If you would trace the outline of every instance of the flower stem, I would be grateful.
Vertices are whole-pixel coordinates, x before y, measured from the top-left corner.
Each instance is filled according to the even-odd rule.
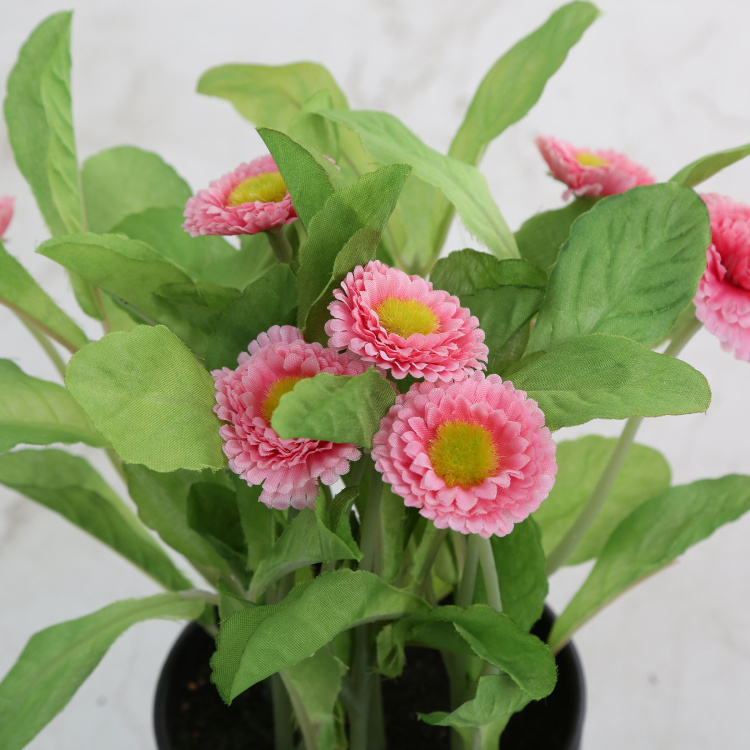
[[[474,543],[478,548],[479,556],[483,574],[488,603],[496,612],[503,612],[502,602],[496,565],[490,540],[473,533]]]
[[[468,540],[462,576],[457,595],[456,605],[463,608],[470,606],[473,600],[479,559],[479,549],[473,534],[468,536]]]
[[[63,380],[64,381],[66,365],[50,341],[37,327],[31,320],[24,315],[18,314],[19,319],[39,344],[48,356]]]
[[[280,674],[276,673],[270,677],[273,709],[274,744],[275,750],[293,750],[294,746],[291,719],[292,708],[290,699]]]
[[[286,264],[290,263],[293,257],[293,250],[281,226],[278,229],[268,230],[265,233],[268,239],[273,252],[278,262],[282,264]]]

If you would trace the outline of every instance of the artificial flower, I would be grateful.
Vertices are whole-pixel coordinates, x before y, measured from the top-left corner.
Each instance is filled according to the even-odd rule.
[[[552,488],[557,470],[555,458],[556,447],[538,404],[498,376],[476,372],[463,381],[437,384],[417,383],[397,399],[374,436],[372,453],[376,467],[408,506],[417,508],[439,528],[449,528],[464,533],[477,533],[484,537],[506,535],[540,505]]]
[[[296,508],[313,507],[318,491],[318,480],[329,486],[349,470],[349,462],[360,458],[361,452],[356,446],[308,439],[281,439],[271,426],[272,415],[282,396],[293,389],[297,382],[322,372],[334,374],[357,375],[365,370],[365,365],[353,357],[324,348],[321,344],[305,342],[299,329],[289,326],[274,326],[269,331],[258,336],[238,358],[238,367],[233,370],[226,367],[212,372],[215,383],[217,405],[213,408],[218,417],[226,422],[220,429],[230,468],[252,485],[264,484],[260,500],[270,507],[283,509],[291,506]]]
[[[229,235],[254,234],[287,224],[296,219],[296,213],[289,193],[272,156],[267,155],[241,165],[232,172],[210,183],[209,188],[200,191],[188,200],[184,213],[185,219],[182,227],[193,236],[204,235]]]
[[[382,371],[390,371],[395,379],[403,379],[407,374],[432,382],[464,379],[468,370],[484,369],[489,354],[478,321],[467,308],[461,307],[458,298],[442,290],[433,289],[432,284],[417,275],[412,276],[375,260],[349,273],[339,289],[334,290],[335,301],[328,306],[333,318],[326,323],[325,330],[329,337],[329,346],[335,349],[347,349]]]
[[[570,195],[596,197],[608,196],[624,192],[636,186],[653,184],[656,180],[647,170],[624,155],[611,150],[591,150],[577,147],[549,136],[538,136],[535,142],[555,178],[565,183],[569,188],[562,196],[566,200]]]
[[[733,351],[737,359],[750,361],[750,206],[736,202],[727,197],[715,194],[701,195],[708,208],[713,239],[707,250],[707,267],[700,281],[695,299],[696,315],[709,331],[718,337],[724,350]]]
[[[14,198],[10,196],[2,196],[0,199],[0,240],[3,240],[8,227],[13,217],[14,209]]]

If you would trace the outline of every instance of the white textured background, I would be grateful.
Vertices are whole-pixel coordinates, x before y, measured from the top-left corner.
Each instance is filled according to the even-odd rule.
[[[225,101],[195,95],[197,78],[209,67],[232,62],[278,64],[301,60],[317,60],[330,68],[355,109],[389,109],[435,148],[446,150],[478,82],[496,58],[546,19],[558,3],[547,0],[464,0],[460,3],[383,0],[348,2],[289,0],[283,3],[179,0],[73,0],[73,94],[79,159],[113,145],[132,144],[159,153],[196,188],[262,152],[262,142]],[[481,167],[512,229],[537,210],[558,207],[562,187],[550,179],[532,143],[537,133],[551,133],[580,145],[623,150],[665,180],[695,157],[750,141],[750,45],[746,42],[750,11],[745,0],[599,0],[604,14],[587,33],[525,121],[510,128],[489,150]],[[584,750],[740,750],[748,747],[747,697],[750,693],[750,603],[748,582],[750,517],[721,530],[666,571],[623,596],[582,629],[575,639],[584,661],[589,693]],[[12,665],[31,631],[93,611],[117,599],[155,593],[152,583],[108,550],[50,512],[4,490],[0,502],[0,675]],[[155,677],[179,625],[158,622],[138,625],[120,639],[67,709],[28,746],[37,750],[152,748],[150,707]],[[682,356],[707,375],[715,395],[707,415],[649,420],[638,439],[663,451],[672,464],[675,484],[732,472],[749,472],[750,367],[721,352],[716,341],[701,331]],[[30,193],[16,169],[3,130],[0,134],[0,193],[17,195],[17,210],[7,245],[68,310],[76,309],[57,266],[32,251],[47,235]],[[4,81],[25,38],[46,15],[65,8],[46,0],[7,1],[0,27],[0,73]],[[44,358],[11,317],[0,309],[0,356],[12,358],[32,375],[56,379]],[[750,162],[737,164],[703,186],[750,203]],[[585,571],[567,570],[553,579],[552,602],[559,610]],[[471,242],[459,226],[449,240],[456,249]],[[587,429],[616,435],[617,424],[596,424]]]

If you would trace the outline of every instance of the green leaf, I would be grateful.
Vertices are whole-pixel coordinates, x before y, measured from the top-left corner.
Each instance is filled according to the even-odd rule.
[[[37,27],[20,52],[18,61],[8,80],[8,93],[5,103],[5,113],[9,138],[19,169],[30,185],[45,221],[53,235],[80,231],[83,226],[77,162],[72,121],[70,83],[70,29],[72,13],[66,12],[51,15]]]
[[[47,335],[73,352],[88,342],[87,338],[75,322],[63,312],[14,257],[7,252],[4,246],[0,241],[0,302],[18,314],[24,320],[30,320]]]
[[[19,444],[47,445],[55,442],[70,443],[83,442],[94,447],[107,447],[108,441],[95,427],[73,398],[62,386],[26,375],[19,367],[9,360],[0,360],[0,390],[3,396],[0,406],[0,452],[4,452]]]
[[[311,378],[306,378],[296,384],[293,390],[283,396],[272,416],[272,426],[282,439],[302,437],[339,443],[352,443],[360,446],[371,447],[372,437],[379,428],[380,421],[391,406],[395,403],[396,393],[391,384],[372,366],[366,372],[356,376],[336,375],[320,373]]]
[[[263,489],[261,485],[248,486],[244,479],[232,473],[239,512],[247,550],[247,570],[256,571],[261,562],[269,553],[275,541],[276,533],[276,520],[274,511],[258,500]]]
[[[241,296],[228,305],[216,320],[208,347],[206,359],[209,370],[225,367],[236,368],[239,353],[247,350],[249,343],[274,325],[285,323],[297,304],[297,289],[295,276],[287,265],[280,264],[271,268],[260,278],[247,286]]]
[[[562,208],[544,212],[535,215],[528,219],[515,234],[516,239],[521,257],[535,264],[548,273],[552,270],[556,262],[560,251],[569,236],[573,222],[580,216],[591,209],[596,202],[594,198],[575,198],[572,203]]]
[[[414,175],[429,184],[440,189],[448,200],[453,204],[468,230],[500,258],[518,257],[518,252],[514,238],[490,194],[484,177],[475,167],[442,154],[430,148],[396,118],[388,113],[364,111],[352,112],[327,110],[319,112],[324,116],[355,131],[359,134],[366,149],[378,162],[408,164],[413,167]]]
[[[692,187],[699,184],[725,168],[750,155],[750,143],[742,146],[711,154],[700,158],[685,167],[672,177],[669,181]]]
[[[247,557],[247,547],[238,507],[236,493],[231,489],[212,482],[197,482],[190,487],[187,499],[187,525],[198,533],[216,549],[222,557],[232,563],[241,561],[243,568]]]
[[[587,436],[571,441],[562,441],[557,444],[558,471],[552,492],[533,515],[542,530],[544,549],[547,554],[557,546],[586,503],[603,472],[617,440],[594,436]],[[652,448],[636,444],[631,448],[605,504],[591,527],[567,563],[576,564],[598,556],[615,527],[640,504],[668,489],[671,475],[669,465],[661,454]]]
[[[113,549],[168,589],[175,590],[191,588],[192,584],[175,566],[129,509],[85,459],[57,450],[28,450],[0,456],[0,482],[51,509]]]
[[[213,379],[179,340],[167,328],[140,326],[124,333],[112,333],[80,350],[69,362],[65,381],[72,395],[125,462],[141,463],[158,472],[179,469],[223,468],[226,464],[219,432],[220,422],[212,411],[215,403]]]
[[[322,89],[312,94],[305,102],[300,110],[291,121],[286,131],[289,136],[300,143],[315,143],[318,151],[314,155],[319,164],[325,168],[335,187],[344,186],[343,177],[338,167],[333,165],[329,159],[336,161],[340,159],[340,139],[338,126],[328,121],[316,112],[321,109],[335,108],[333,98],[328,90]]]
[[[329,197],[324,206],[311,221],[306,242],[300,247],[299,260],[298,285],[300,292],[298,319],[302,328],[314,302],[328,287],[332,277],[337,256],[356,233],[365,228],[381,233],[386,225],[410,171],[409,167],[398,164],[384,167],[376,171],[362,175],[352,186],[340,189]]]
[[[665,337],[682,311],[692,300],[705,267],[705,255],[711,236],[707,210],[702,200],[690,189],[673,183],[641,187],[603,199],[575,222],[550,278],[546,297],[530,339],[529,351],[548,349],[571,338],[591,333],[603,333],[626,336],[650,347]]]
[[[545,416],[547,426],[552,430],[583,423],[595,418],[622,419],[634,416],[657,416],[705,412],[710,402],[710,389],[704,376],[682,361],[654,352],[625,337],[593,334],[570,340],[547,352],[527,356],[505,373],[505,378],[511,380],[516,388],[526,391],[529,397],[537,401]]]
[[[566,642],[574,631],[594,613],[632,585],[668,564],[690,547],[709,536],[722,525],[735,520],[750,509],[750,476],[730,475],[719,479],[701,480],[688,485],[674,487],[642,504],[619,524],[609,539],[591,573],[568,606],[555,622],[550,638],[550,646],[556,650]]]
[[[465,118],[451,146],[450,156],[475,165],[489,143],[509,126],[523,118],[539,99],[547,81],[563,63],[569,51],[579,40],[583,33],[599,14],[598,8],[587,2],[572,2],[555,11],[545,24],[518,43],[494,64],[480,85],[469,107]]]
[[[217,641],[217,650],[211,661],[213,672],[212,678],[225,702],[230,703],[239,694],[257,682],[308,657],[328,643],[340,632],[364,622],[396,619],[407,613],[427,608],[427,604],[421,598],[389,586],[378,577],[365,571],[341,570],[322,574],[309,583],[297,585],[280,604],[261,606],[237,612],[222,623]]]
[[[0,684],[0,745],[6,750],[20,750],[65,707],[75,692],[99,663],[111,645],[130,626],[147,619],[194,619],[199,617],[205,605],[204,600],[184,600],[178,593],[169,593],[138,600],[128,600],[115,603],[89,615],[46,628],[32,636],[18,660]]]
[[[186,182],[156,154],[130,146],[122,146],[103,151],[87,159],[82,167],[81,181],[89,229],[94,232],[108,232],[127,216],[155,207],[184,207],[192,192]]]

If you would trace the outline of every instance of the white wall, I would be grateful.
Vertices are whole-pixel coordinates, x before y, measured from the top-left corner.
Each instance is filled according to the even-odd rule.
[[[197,78],[209,67],[230,62],[282,63],[310,59],[327,65],[347,93],[354,109],[389,109],[434,147],[445,150],[481,77],[500,53],[545,20],[557,2],[513,0],[447,2],[379,0],[348,2],[289,0],[283,3],[179,0],[73,0],[74,110],[80,160],[105,147],[128,143],[159,153],[196,188],[264,150],[259,138],[225,101],[195,95]],[[604,14],[585,35],[527,119],[507,131],[489,150],[482,165],[492,191],[512,228],[537,210],[558,206],[562,186],[548,178],[532,139],[539,133],[553,134],[578,144],[623,150],[665,180],[695,157],[750,141],[750,50],[746,32],[750,14],[744,0],[715,0],[710,4],[686,0],[599,0]],[[748,580],[750,517],[720,531],[666,571],[619,599],[575,637],[588,675],[589,707],[584,750],[746,748],[745,696],[750,694],[750,602]],[[117,599],[154,593],[153,585],[112,553],[44,509],[3,490],[0,503],[0,675],[14,662],[30,631],[89,612]],[[124,635],[67,710],[29,745],[35,750],[106,746],[112,750],[152,747],[149,712],[152,686],[163,655],[179,626],[149,622]],[[748,444],[750,364],[735,361],[702,331],[682,355],[708,376],[715,395],[709,414],[649,421],[639,439],[663,451],[673,465],[675,483],[749,470]],[[17,211],[7,245],[66,308],[75,309],[59,268],[32,251],[47,235],[30,193],[16,168],[4,132],[0,133],[0,194],[17,195]],[[7,3],[0,29],[0,74],[5,79],[20,46],[37,23],[60,6],[47,0]],[[11,316],[1,312],[0,356],[14,358],[28,373],[54,380],[54,373]],[[750,160],[715,177],[703,187],[750,203]],[[573,569],[554,579],[551,600],[559,609],[583,573]],[[455,249],[472,242],[459,226],[449,239]],[[616,435],[617,424],[586,426]]]

